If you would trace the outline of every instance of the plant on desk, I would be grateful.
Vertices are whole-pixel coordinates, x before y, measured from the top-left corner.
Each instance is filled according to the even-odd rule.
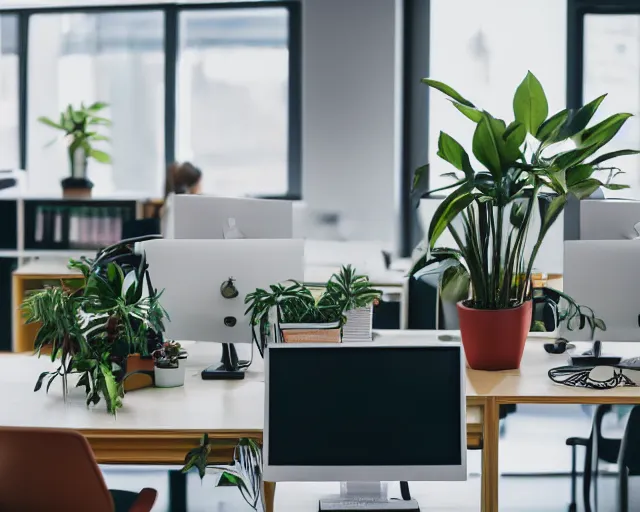
[[[424,249],[413,267],[412,274],[434,264],[440,264],[442,294],[452,300],[457,300],[462,340],[469,365],[474,369],[495,370],[519,368],[531,319],[531,276],[536,257],[547,234],[562,212],[570,197],[581,199],[588,197],[600,187],[618,191],[628,186],[612,182],[622,171],[607,162],[616,157],[639,153],[634,150],[620,150],[595,156],[617,133],[632,114],[615,114],[591,127],[587,126],[605,96],[600,96],[576,111],[565,109],[549,117],[547,100],[543,88],[534,75],[529,72],[517,89],[513,101],[514,120],[508,124],[474,105],[449,86],[431,79],[423,79],[424,83],[448,96],[457,110],[475,124],[471,150],[482,168],[474,168],[467,152],[453,137],[441,131],[438,143],[438,156],[456,168],[446,175],[454,180],[452,184],[430,192],[452,190],[433,215]],[[413,186],[413,199],[416,205],[428,189],[428,165],[416,170]],[[445,230],[450,231],[457,248],[437,248],[436,243]],[[539,229],[531,226],[534,216],[539,216]]]
[[[149,338],[163,331],[163,319],[167,314],[158,302],[159,294],[143,297],[145,263],[144,258],[135,278],[125,289],[125,275],[120,266],[112,262],[100,268],[96,267],[91,260],[71,261],[69,267],[81,271],[84,281],[79,288],[71,289],[64,285],[49,287],[28,296],[22,306],[27,323],[41,323],[35,341],[35,348],[39,355],[49,348],[52,363],[59,359],[59,366],[54,372],[44,372],[38,377],[34,391],[38,391],[47,378],[47,391],[57,377],[62,377],[65,398],[67,393],[67,375],[80,374],[76,385],[85,387],[87,405],[96,404],[103,398],[110,413],[114,413],[122,405],[124,368],[127,355],[135,353],[148,354]]]
[[[166,388],[183,386],[185,378],[185,366],[179,363],[187,358],[187,352],[181,348],[180,343],[173,341],[165,341],[159,349],[155,350],[152,354],[154,361],[155,386]]]
[[[212,449],[213,442],[205,432],[199,446],[189,451],[185,458],[185,464],[181,472],[186,473],[196,467],[202,480],[208,469],[217,474],[216,486],[237,486],[244,500],[255,510],[260,506],[265,511],[262,471],[262,450],[260,446],[255,440],[246,438],[240,439],[234,450],[233,461],[232,465],[209,465],[208,460]]]
[[[254,338],[262,356],[269,333],[269,315],[274,310],[278,330],[283,332],[283,341],[298,341],[297,336],[304,332],[305,339],[313,339],[317,341],[340,341],[340,330],[347,321],[350,312],[359,308],[369,307],[380,299],[382,293],[372,287],[367,277],[359,274],[349,265],[342,267],[339,273],[332,275],[319,296],[315,296],[310,288],[296,281],[285,284],[270,285],[269,291],[261,288],[246,296],[245,303],[249,305],[245,314],[251,314],[250,321],[251,325],[259,329],[261,339],[257,340],[254,332]],[[323,332],[318,334],[309,334],[313,330]]]

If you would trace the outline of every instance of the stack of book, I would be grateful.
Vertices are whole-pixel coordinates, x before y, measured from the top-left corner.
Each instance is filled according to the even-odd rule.
[[[372,328],[373,308],[369,306],[369,307],[358,308],[346,312],[347,321],[346,322],[342,329],[342,338],[343,342],[372,341]]]

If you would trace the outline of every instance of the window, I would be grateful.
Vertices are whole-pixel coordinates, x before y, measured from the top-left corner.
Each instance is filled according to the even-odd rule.
[[[110,152],[113,162],[110,166],[89,160],[88,177],[94,182],[96,195],[131,193],[138,195],[160,196],[164,186],[164,17],[162,11],[113,12],[101,13],[35,14],[30,17],[29,29],[28,82],[28,177],[30,192],[44,194],[59,189],[59,181],[70,173],[63,140],[47,145],[56,135],[54,130],[37,122],[39,115],[56,118],[67,105],[103,101],[111,105],[105,114],[114,124],[108,131],[112,141],[99,148]]]
[[[615,113],[626,112],[634,114],[625,124],[615,138],[601,151],[609,152],[621,149],[637,149],[640,145],[640,122],[637,116],[640,115],[640,15],[629,15],[615,14],[609,15],[587,14],[584,19],[583,101],[585,103],[602,94],[609,93],[592,122],[598,122]],[[626,172],[616,178],[616,182],[630,185],[630,189],[619,191],[605,191],[606,197],[640,198],[640,157],[635,155],[616,158],[611,163]]]
[[[19,71],[18,56],[18,17],[11,15],[0,15],[0,169],[18,168],[20,164],[19,121],[19,82],[18,75]]]
[[[566,2],[555,0],[484,0],[480,1],[458,0],[431,0],[431,27],[430,76],[451,86],[471,101],[495,115],[506,120],[513,119],[512,103],[514,91],[529,69],[542,83],[549,101],[549,112],[556,112],[566,107]],[[452,183],[439,175],[452,170],[451,166],[436,156],[439,131],[445,131],[470,151],[472,136],[475,125],[455,110],[442,94],[431,90],[429,98],[429,134],[428,141],[430,169],[430,189]],[[544,37],[531,37],[526,27],[544,27]]]
[[[203,188],[206,193],[234,196],[251,195],[285,195],[288,191],[288,145],[289,93],[288,9],[279,7],[252,9],[194,10],[180,13],[179,29],[180,38],[177,77],[177,114],[178,120],[176,156],[178,160],[190,160],[203,170]]]

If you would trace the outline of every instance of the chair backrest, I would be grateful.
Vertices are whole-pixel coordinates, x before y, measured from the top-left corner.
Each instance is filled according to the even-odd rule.
[[[640,406],[634,406],[630,414],[629,418],[622,441],[619,457],[619,466],[628,468],[629,475],[640,475]]]
[[[113,502],[87,440],[76,431],[57,429],[0,427],[0,510],[14,511],[23,510],[63,510],[67,512],[113,512],[114,508]]]

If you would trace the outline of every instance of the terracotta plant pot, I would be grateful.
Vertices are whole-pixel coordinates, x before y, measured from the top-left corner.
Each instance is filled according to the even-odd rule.
[[[125,392],[148,387],[154,386],[154,371],[155,365],[153,359],[149,356],[142,356],[139,354],[131,354],[126,359],[124,366],[125,375],[130,375],[125,377],[123,383]]]
[[[532,313],[532,304],[530,300],[518,307],[499,310],[489,310],[473,309],[466,306],[460,301],[457,305],[462,341],[467,361],[472,369],[493,371],[500,370],[519,369],[526,340],[530,329]]]

